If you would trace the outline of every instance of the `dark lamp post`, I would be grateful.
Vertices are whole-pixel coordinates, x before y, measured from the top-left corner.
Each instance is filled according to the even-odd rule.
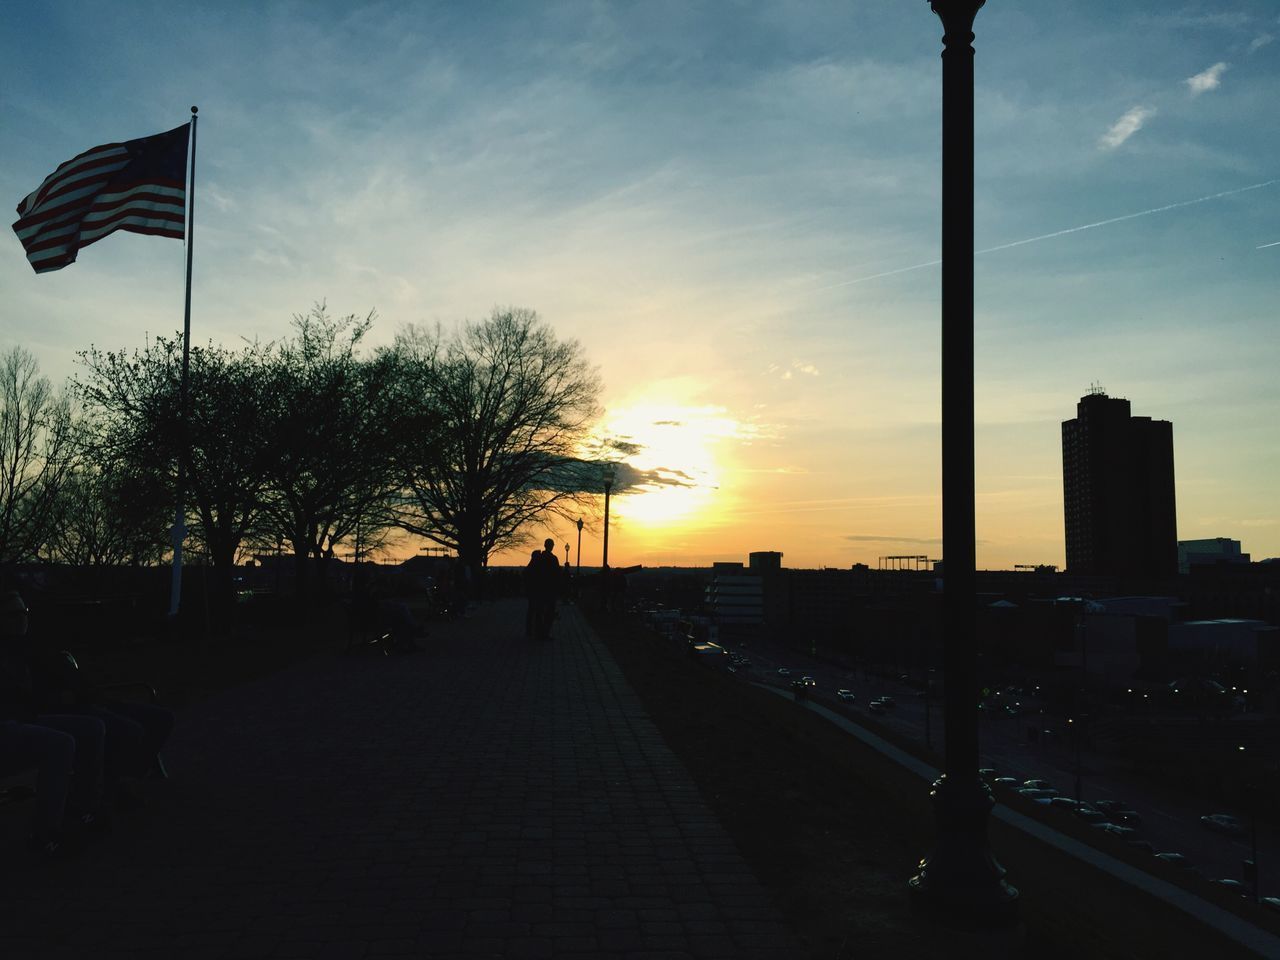
[[[584,523],[582,517],[576,521],[577,535],[578,534],[575,565],[575,572],[580,572],[581,558],[581,540]]]
[[[944,924],[981,928],[1009,925],[1017,920],[1017,891],[1004,880],[1005,871],[993,857],[986,837],[989,814],[995,800],[979,774],[975,578],[973,318],[974,51],[972,25],[985,0],[930,0],[944,27],[942,62],[942,476],[944,571],[943,580],[944,772],[931,789],[937,825],[934,848],[909,883],[914,901]]]
[[[603,466],[602,474],[605,497],[604,504],[604,521],[602,571],[603,583],[602,590],[604,606],[608,611],[610,586],[608,553],[609,543],[609,515],[611,491],[616,475],[616,465],[612,463],[607,463]]]

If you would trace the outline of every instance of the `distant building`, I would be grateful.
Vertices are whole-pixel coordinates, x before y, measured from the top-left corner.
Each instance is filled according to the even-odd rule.
[[[1171,422],[1131,416],[1129,401],[1096,391],[1079,399],[1076,418],[1062,423],[1063,475],[1067,573],[1099,576],[1172,578],[1178,566],[1172,430]]]
[[[761,575],[779,572],[782,568],[782,553],[775,551],[757,551],[749,553],[749,567],[752,572]]]
[[[1225,538],[1214,538],[1183,541],[1177,541],[1179,574],[1189,573],[1191,564],[1204,564],[1221,562],[1242,563],[1250,563],[1250,555],[1241,551],[1241,541]]]
[[[754,626],[764,623],[764,600],[761,580],[758,576],[722,571],[717,571],[706,589],[705,606],[716,624],[722,626],[745,625]]]

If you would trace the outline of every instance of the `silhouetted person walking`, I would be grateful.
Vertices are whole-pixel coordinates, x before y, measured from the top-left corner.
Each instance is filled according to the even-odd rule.
[[[537,639],[545,641],[550,639],[550,629],[555,616],[557,596],[560,588],[560,563],[555,554],[555,541],[549,537],[544,543],[544,550],[530,561],[530,568],[533,601],[536,606],[535,621],[535,634]]]

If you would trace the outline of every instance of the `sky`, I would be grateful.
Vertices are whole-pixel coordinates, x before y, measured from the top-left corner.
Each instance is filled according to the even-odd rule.
[[[620,492],[611,502],[610,563],[700,565],[778,549],[789,567],[841,567],[906,553],[940,558],[940,23],[924,1],[345,3],[191,4],[57,1],[0,10],[0,193],[15,205],[61,162],[94,145],[168,131],[199,109],[192,321],[195,342],[284,337],[293,315],[324,299],[335,314],[378,312],[371,343],[388,343],[402,324],[480,320],[498,306],[531,307],[597,366],[604,386],[597,437],[623,442],[636,469],[665,472],[682,483]],[[975,21],[975,360],[978,566],[1064,563],[1060,425],[1094,384],[1132,402],[1134,414],[1173,421],[1179,538],[1235,537],[1255,559],[1280,555],[1280,335],[1280,132],[1280,8],[1272,0],[1038,4],[990,0]],[[183,243],[119,233],[83,251],[75,265],[37,277],[11,232],[0,255],[0,348],[25,345],[55,382],[75,373],[77,349],[140,347],[148,336],[182,327]],[[582,562],[600,562],[600,519],[589,514]]]

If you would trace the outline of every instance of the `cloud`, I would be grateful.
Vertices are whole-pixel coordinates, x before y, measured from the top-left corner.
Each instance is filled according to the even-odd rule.
[[[1273,34],[1268,33],[1263,33],[1255,38],[1250,44],[1247,53],[1252,54],[1271,43],[1275,39]]]
[[[781,367],[777,364],[770,364],[766,371],[771,374],[779,374],[782,380],[791,380],[797,373],[807,376],[816,377],[820,375],[820,371],[815,365],[797,360],[793,360],[789,367],[785,368]]]
[[[1188,78],[1184,81],[1190,90],[1193,96],[1219,88],[1222,74],[1229,68],[1229,64],[1222,62],[1218,62],[1200,73]]]
[[[1104,149],[1115,149],[1125,142],[1143,126],[1147,120],[1157,112],[1155,108],[1143,106],[1135,106],[1125,113],[1099,140],[1099,146]]]
[[[922,538],[895,536],[847,535],[843,539],[854,542],[883,543],[902,543],[928,545],[935,545],[943,543],[941,538]]]

